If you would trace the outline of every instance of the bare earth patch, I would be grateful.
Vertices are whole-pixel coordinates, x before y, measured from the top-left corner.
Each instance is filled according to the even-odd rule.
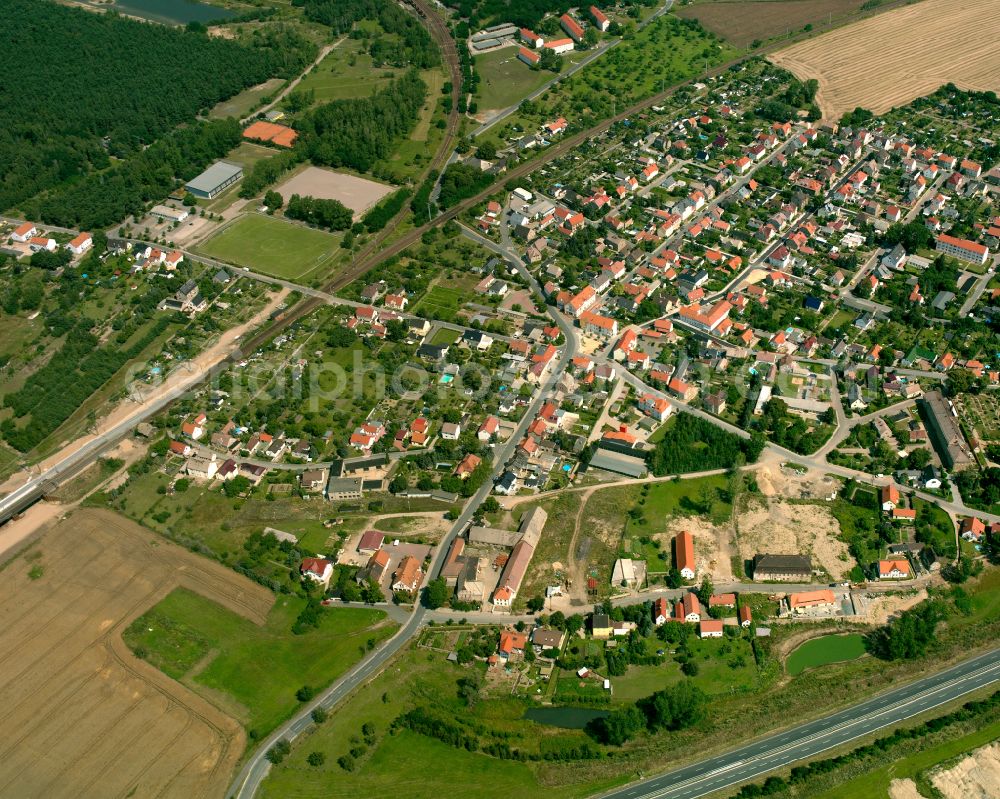
[[[393,191],[393,187],[357,176],[309,166],[281,183],[276,189],[286,200],[294,194],[322,199],[337,200],[352,210],[356,219],[381,199]]]
[[[1000,796],[1000,744],[993,743],[976,750],[949,769],[933,774],[930,781],[943,795],[946,799],[989,799]]]
[[[889,795],[890,799],[926,799],[918,790],[912,779],[895,779],[891,781],[889,788]]]
[[[763,503],[741,515],[739,521],[739,555],[744,560],[752,559],[756,553],[763,552],[786,554],[811,554],[815,565],[825,569],[836,580],[851,569],[847,545],[838,539],[840,532],[839,524],[828,509],[822,505],[792,504],[777,498],[770,498]]]
[[[892,617],[915,606],[928,597],[926,589],[920,589],[911,595],[899,596],[900,595],[878,596],[872,599],[863,599],[863,621],[875,625],[883,625]]]
[[[699,579],[704,574],[709,574],[714,582],[726,583],[735,581],[732,568],[730,539],[732,534],[731,524],[714,525],[706,517],[689,517],[669,521],[666,533],[655,536],[660,542],[665,552],[669,552],[672,539],[679,533],[685,530],[689,531],[693,538]]]
[[[221,796],[246,743],[240,725],[203,699],[133,655],[120,638],[124,627],[180,584],[262,625],[274,598],[267,590],[212,561],[199,557],[108,511],[79,510],[50,530],[22,556],[6,564],[0,574],[0,709],[0,796],[27,797],[183,796],[188,798]]]
[[[826,119],[837,119],[844,113],[860,106],[879,114],[925,95],[950,82],[963,89],[983,91],[1000,89],[1000,18],[995,0],[968,0],[960,4],[950,0],[923,0],[915,5],[902,7],[799,43],[770,56],[772,62],[791,71],[801,79],[816,78],[819,82],[817,101]]]

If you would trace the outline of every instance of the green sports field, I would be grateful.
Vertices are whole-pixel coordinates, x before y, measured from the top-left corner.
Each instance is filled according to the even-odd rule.
[[[310,281],[314,278],[326,276],[340,253],[340,236],[309,228],[271,217],[253,214],[241,218],[218,232],[197,248],[201,254],[272,276],[295,281]]]

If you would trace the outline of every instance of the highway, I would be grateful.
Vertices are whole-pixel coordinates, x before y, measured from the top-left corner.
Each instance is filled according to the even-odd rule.
[[[697,763],[602,794],[600,799],[694,799],[760,778],[775,770],[816,756],[833,748],[894,725],[992,684],[1000,680],[1000,648],[830,715],[801,724]]]

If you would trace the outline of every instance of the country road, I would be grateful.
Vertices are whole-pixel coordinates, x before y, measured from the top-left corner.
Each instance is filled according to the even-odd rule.
[[[600,799],[694,799],[756,779],[775,770],[886,728],[957,699],[1000,680],[1000,648],[986,653],[833,714],[787,729],[706,760],[602,794]]]

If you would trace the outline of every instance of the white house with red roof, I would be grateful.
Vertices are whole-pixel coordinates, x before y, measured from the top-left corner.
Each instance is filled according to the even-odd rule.
[[[66,246],[74,255],[81,255],[93,246],[93,239],[91,233],[83,232],[70,241]]]
[[[548,134],[553,136],[561,134],[567,129],[568,125],[567,120],[561,117],[543,126]]]
[[[486,442],[496,435],[499,429],[499,420],[496,416],[489,415],[480,427],[477,433],[477,438],[482,441]]]
[[[25,222],[19,226],[9,235],[14,242],[25,243],[37,235],[38,231],[35,225],[29,222]]]
[[[541,48],[543,46],[544,42],[543,38],[533,31],[527,28],[521,28],[519,34],[521,41],[532,48],[537,49]]]
[[[560,18],[560,25],[563,29],[570,37],[574,42],[578,43],[583,40],[585,33],[583,27],[566,12]]]
[[[563,38],[561,39],[551,40],[545,43],[543,47],[551,50],[557,54],[561,54],[572,51],[575,47],[573,39],[567,38]]]
[[[520,46],[517,58],[529,66],[535,66],[539,64],[541,59],[538,53],[537,53],[525,46]]]
[[[591,5],[589,9],[590,15],[596,28],[602,32],[606,32],[610,25],[610,20],[602,11],[595,6]]]
[[[647,415],[661,422],[666,420],[670,415],[672,411],[672,407],[666,399],[647,392],[641,396],[639,403],[639,409]]]
[[[303,560],[300,566],[300,572],[303,578],[307,578],[322,585],[325,590],[328,586],[333,572],[333,562],[324,558],[314,558],[310,557]]]

